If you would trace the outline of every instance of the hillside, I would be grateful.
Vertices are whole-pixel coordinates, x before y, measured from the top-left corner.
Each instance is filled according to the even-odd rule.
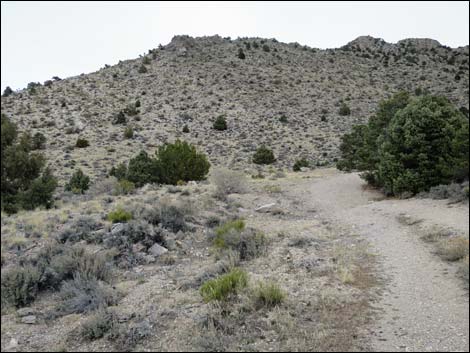
[[[425,91],[446,96],[460,107],[469,107],[469,46],[454,49],[443,46],[431,39],[406,39],[393,44],[371,37],[359,37],[341,48],[320,50],[293,43],[280,43],[273,39],[245,38],[233,40],[217,36],[194,38],[187,36],[175,36],[169,44],[149,51],[146,55],[111,66],[107,65],[98,71],[61,80],[57,78],[42,85],[30,84],[28,88],[1,99],[1,110],[23,129],[34,133],[38,131],[47,136],[46,156],[62,182],[70,176],[75,166],[80,166],[86,173],[98,178],[103,177],[116,162],[126,161],[142,148],[152,153],[159,144],[179,138],[189,141],[207,153],[214,164],[252,171],[251,157],[257,146],[264,144],[272,148],[278,160],[275,167],[291,168],[296,158],[305,157],[317,165],[331,164],[338,156],[339,137],[355,124],[366,120],[380,100],[399,90]],[[124,137],[125,125],[112,123],[119,111],[125,111],[127,122],[135,131],[131,140]],[[224,114],[228,122],[228,131],[212,130],[214,118]],[[91,144],[88,148],[73,148],[78,137],[87,138]],[[339,108],[342,101],[350,107],[351,115],[339,115]],[[239,47],[244,51],[245,59],[238,58]],[[189,133],[182,133],[184,125],[188,125]],[[288,119],[278,121],[283,116]]]

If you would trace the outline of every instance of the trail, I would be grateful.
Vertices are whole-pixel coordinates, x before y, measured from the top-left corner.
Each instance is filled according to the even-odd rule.
[[[306,207],[314,207],[321,216],[340,226],[345,226],[368,241],[377,257],[380,269],[385,279],[385,290],[376,306],[378,310],[378,319],[374,327],[370,327],[370,342],[375,351],[469,351],[469,309],[468,292],[464,287],[462,282],[455,274],[455,267],[443,261],[433,254],[430,248],[420,240],[413,227],[401,224],[396,217],[403,212],[421,221],[420,225],[425,226],[435,225],[452,229],[468,236],[469,228],[469,212],[468,205],[449,205],[444,201],[411,199],[407,200],[380,200],[380,194],[363,188],[364,184],[357,174],[343,174],[327,171],[328,175],[304,182],[300,188],[298,197],[302,199]]]

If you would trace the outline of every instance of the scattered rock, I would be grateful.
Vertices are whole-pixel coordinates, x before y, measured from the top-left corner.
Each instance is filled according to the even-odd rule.
[[[36,324],[37,320],[37,317],[34,315],[28,315],[21,318],[21,323],[26,324]]]
[[[17,348],[19,344],[18,345],[18,340],[14,338],[11,338],[10,342],[9,343],[5,348],[5,350],[9,351],[10,350],[16,349]]]
[[[126,224],[122,223],[116,223],[115,225],[114,223],[111,229],[111,235],[116,235],[124,231]]]
[[[149,248],[148,252],[156,257],[160,256],[168,252],[168,249],[156,243],[150,248]]]
[[[21,308],[16,311],[18,312],[16,312],[19,317],[23,317],[28,316],[36,314],[35,313],[33,309],[29,308],[25,307],[27,308]]]
[[[273,208],[276,204],[277,203],[270,203],[261,206],[255,209],[256,212],[265,213],[269,213]]]

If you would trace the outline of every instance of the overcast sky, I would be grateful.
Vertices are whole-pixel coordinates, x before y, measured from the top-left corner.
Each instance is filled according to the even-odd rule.
[[[1,91],[8,85],[15,89],[23,88],[32,81],[41,83],[55,75],[62,78],[95,71],[107,64],[115,64],[120,60],[135,58],[160,44],[167,44],[175,34],[187,34],[192,36],[215,35],[235,37],[255,36],[278,39],[283,42],[296,42],[318,48],[332,48],[341,46],[361,35],[371,35],[392,42],[411,37],[436,39],[442,44],[454,47],[469,45],[469,7],[467,1],[455,2],[252,2],[74,2],[29,2],[1,1]]]

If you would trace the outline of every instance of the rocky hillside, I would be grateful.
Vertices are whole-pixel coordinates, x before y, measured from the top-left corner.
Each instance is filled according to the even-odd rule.
[[[152,152],[159,144],[179,138],[192,142],[209,155],[211,162],[225,165],[233,169],[252,169],[251,157],[257,147],[264,144],[273,149],[277,158],[276,168],[291,167],[297,157],[305,157],[318,165],[332,163],[338,155],[339,137],[355,124],[366,120],[380,100],[399,90],[405,89],[420,94],[427,91],[446,96],[459,106],[469,109],[469,46],[452,49],[430,39],[406,39],[393,44],[371,37],[360,37],[341,48],[321,50],[293,43],[280,43],[274,39],[242,38],[234,40],[217,36],[196,38],[176,35],[168,45],[159,47],[136,59],[122,61],[112,67],[108,65],[96,72],[65,79],[55,78],[42,84],[29,83],[28,88],[1,98],[1,110],[23,129],[32,133],[41,132],[47,136],[46,156],[62,181],[66,180],[77,166],[97,178],[106,174],[111,166],[128,159],[142,149]],[[229,130],[219,131],[212,129],[213,120],[220,115],[226,115]],[[89,139],[90,147],[74,148],[78,137]],[[343,101],[350,109],[350,115],[341,115],[338,110]],[[132,139],[124,136],[125,126],[132,126],[134,133]],[[117,124],[120,116],[126,123]],[[182,132],[186,124],[190,132]]]

